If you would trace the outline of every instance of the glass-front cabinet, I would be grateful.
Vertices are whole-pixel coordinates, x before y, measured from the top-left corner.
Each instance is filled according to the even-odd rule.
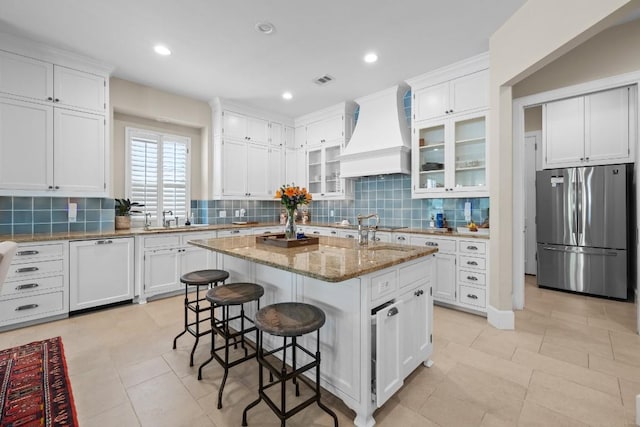
[[[308,175],[308,189],[312,196],[316,199],[351,196],[352,192],[348,191],[352,180],[346,180],[340,177],[340,157],[342,147],[339,143],[334,145],[324,146],[308,149],[307,155]]]
[[[415,122],[413,132],[413,197],[432,197],[434,193],[441,197],[455,197],[463,193],[467,196],[487,196],[486,149],[486,114],[476,114],[474,115],[461,115],[444,120]]]

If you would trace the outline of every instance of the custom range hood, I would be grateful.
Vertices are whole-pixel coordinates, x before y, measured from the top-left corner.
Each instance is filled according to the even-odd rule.
[[[410,174],[410,131],[405,118],[403,102],[403,96],[409,87],[399,85],[355,100],[360,106],[358,121],[352,136],[348,144],[340,157],[341,165],[341,177],[348,178],[395,173]]]

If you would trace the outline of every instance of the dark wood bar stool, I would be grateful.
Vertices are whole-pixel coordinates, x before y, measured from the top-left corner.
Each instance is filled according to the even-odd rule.
[[[180,280],[185,286],[184,313],[184,330],[175,337],[173,343],[173,349],[176,349],[177,341],[178,338],[188,332],[196,338],[190,356],[190,366],[194,365],[194,354],[200,337],[211,333],[211,329],[207,326],[206,331],[201,331],[200,327],[200,323],[209,321],[210,317],[201,318],[200,313],[207,312],[211,313],[211,308],[205,297],[200,298],[200,287],[206,287],[208,288],[218,286],[221,282],[223,285],[225,281],[229,276],[229,272],[222,270],[209,269],[190,272],[181,276]],[[189,300],[189,290],[195,286],[196,288],[196,294],[195,299]],[[189,310],[195,314],[195,321],[189,323]],[[203,302],[207,302],[203,307],[199,304]]]
[[[320,381],[320,328],[325,324],[325,313],[317,307],[305,303],[287,302],[267,306],[257,312],[255,322],[258,332],[257,360],[259,364],[259,382],[258,399],[247,406],[243,412],[242,426],[247,426],[247,414],[249,410],[260,402],[264,400],[281,421],[281,426],[284,427],[286,420],[315,402],[324,411],[331,415],[334,420],[334,426],[338,427],[338,420],[336,414],[321,402]],[[303,383],[314,391],[314,395],[289,410],[286,409],[286,384],[287,380],[291,380],[295,387],[296,396],[299,396],[299,382]],[[310,333],[317,332],[315,355],[297,343],[297,337]],[[265,351],[263,347],[263,336],[265,332],[272,335],[283,337],[283,346],[270,351]],[[265,392],[268,388],[280,384],[280,405],[276,404]],[[311,358],[310,362],[298,368],[296,364],[296,350],[301,350]],[[269,362],[266,358],[282,350],[282,363],[279,367]],[[301,374],[315,367],[315,384],[311,383],[308,379]],[[287,373],[286,359],[288,347],[292,352],[292,369]],[[264,385],[263,367],[269,371],[271,379],[268,384]]]
[[[257,301],[257,310],[261,309],[259,300],[264,294],[264,287],[253,283],[231,283],[224,286],[211,288],[206,294],[206,298],[211,304],[211,357],[199,367],[198,380],[202,380],[202,368],[215,358],[224,369],[224,374],[218,395],[218,409],[222,408],[222,396],[229,369],[256,356],[256,352],[249,353],[246,346],[245,335],[255,331],[257,340],[257,330],[253,320],[246,316],[243,305],[248,302]],[[236,349],[238,337],[245,356],[229,361],[230,342],[232,339]],[[240,306],[240,314],[231,316],[228,310],[233,306]],[[225,342],[219,346],[215,346],[215,337],[217,333]],[[230,323],[238,319],[240,323],[240,328],[236,330],[232,329]],[[221,319],[216,318],[216,308],[220,308]],[[224,351],[224,358],[219,355],[219,351]],[[251,326],[246,325],[245,321],[249,322]]]

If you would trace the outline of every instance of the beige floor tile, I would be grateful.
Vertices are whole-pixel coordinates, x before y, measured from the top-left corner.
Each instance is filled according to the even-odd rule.
[[[588,368],[588,354],[586,351],[576,350],[566,347],[554,344],[545,341],[541,346],[539,353],[542,355],[583,367]]]
[[[465,426],[467,427],[480,426],[486,410],[483,406],[448,396],[444,398],[433,394],[425,403],[419,412],[423,417],[440,426],[445,427],[456,427]]]
[[[127,403],[128,399],[125,388],[121,382],[118,373],[114,368],[100,368],[74,375],[69,376],[70,381],[78,415],[84,419],[88,419],[111,409]]]
[[[513,361],[518,364],[528,367],[536,371],[541,371],[551,375],[563,378],[568,380],[617,397],[620,397],[619,385],[616,377],[566,362],[560,360],[523,349],[518,349],[514,355]]]
[[[618,317],[614,318],[612,317],[604,318],[588,317],[588,324],[593,327],[596,327],[612,331],[626,332],[630,333],[634,333],[637,327],[632,315],[627,317]]]
[[[462,323],[448,322],[441,322],[439,327],[434,329],[433,335],[438,339],[444,339],[450,342],[466,346],[470,346],[480,334],[484,328],[476,327],[478,326],[470,327]],[[434,324],[438,322],[435,320]]]
[[[438,385],[447,377],[444,374],[438,371],[434,364],[431,368],[419,367],[404,380],[404,384],[398,392],[396,396],[403,406],[412,410],[416,411],[420,409],[435,390]]]
[[[86,420],[78,420],[80,425],[89,427],[93,426],[100,427],[132,427],[141,426],[132,407],[129,401],[128,401],[120,405],[97,415]]]
[[[169,372],[128,388],[127,392],[137,415],[143,426],[168,426],[189,425],[188,421],[198,419],[204,412],[175,375]]]
[[[538,351],[542,341],[542,336],[525,331],[514,330],[512,331],[499,330],[494,328],[485,328],[473,343],[471,347],[478,350],[500,357],[504,359],[510,360],[517,348],[526,348],[532,351]]]
[[[625,425],[624,413],[620,398],[575,383],[565,379],[538,371],[534,371],[528,391],[526,399],[536,404],[574,419],[591,425],[612,427]]]
[[[169,365],[165,362],[163,358],[158,356],[158,357],[135,364],[119,368],[120,378],[125,387],[130,387],[171,371]]]
[[[603,329],[588,326],[569,322],[558,321],[555,325],[549,326],[546,331],[543,341],[553,344],[567,347],[576,350],[586,351],[590,354],[594,354],[613,359],[613,353],[608,331]]]
[[[610,334],[613,350],[615,360],[621,362],[631,365],[640,366],[640,336],[635,333],[628,333],[613,331],[611,331]]]
[[[587,427],[587,424],[564,415],[560,413],[534,403],[527,399],[524,403],[518,422],[518,427],[549,427],[553,426],[562,427]]]
[[[587,316],[564,312],[565,311],[551,310],[551,317],[555,319],[559,319],[565,321],[586,325],[588,324],[588,320]]]
[[[640,383],[640,367],[629,365],[625,363],[604,358],[593,355],[590,355],[589,364],[590,369],[620,378]]]
[[[621,390],[622,400],[626,417],[629,424],[635,423],[636,415],[636,410],[640,410],[640,408],[636,408],[636,396],[640,394],[640,383],[636,382],[629,381],[625,379],[619,379]]]
[[[407,408],[401,400],[392,399],[380,409],[374,413],[374,418],[376,421],[376,426],[385,427],[395,427],[399,426],[416,427],[437,427],[438,425],[416,412]]]

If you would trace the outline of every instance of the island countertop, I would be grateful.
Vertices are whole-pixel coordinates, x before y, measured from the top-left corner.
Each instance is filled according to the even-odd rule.
[[[411,246],[379,242],[371,243],[366,246],[359,246],[357,240],[335,237],[319,237],[319,244],[292,248],[284,248],[258,243],[255,236],[239,236],[201,240],[191,240],[190,244],[224,254],[244,259],[328,282],[340,282],[367,274],[415,259],[431,255],[437,252],[437,248]]]

